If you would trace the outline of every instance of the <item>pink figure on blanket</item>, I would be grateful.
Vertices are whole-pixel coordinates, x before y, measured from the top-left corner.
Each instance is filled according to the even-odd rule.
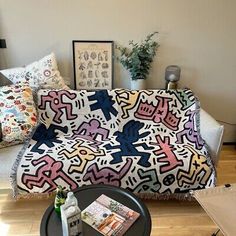
[[[121,180],[127,173],[131,167],[132,165],[132,159],[130,158],[128,158],[125,164],[121,167],[120,171],[117,171],[112,168],[108,167],[104,167],[100,169],[98,167],[97,163],[93,163],[87,170],[87,173],[84,175],[83,180],[86,181],[90,180],[92,184],[108,184],[116,186],[121,186]]]
[[[170,105],[169,104],[171,100],[173,99],[164,97],[156,96],[157,104],[155,107],[152,102],[150,103],[141,101],[135,113],[135,117],[145,120],[151,120],[156,123],[160,123],[161,122],[167,127],[172,130],[177,130],[181,118],[179,118],[169,109]]]
[[[101,128],[101,123],[97,120],[95,119],[93,119],[88,122],[83,122],[78,128],[78,129],[73,131],[73,135],[72,138],[80,137],[87,140],[92,141],[94,141],[94,144],[91,144],[92,147],[98,148],[98,147],[102,142],[100,141],[104,141],[109,140],[108,138],[109,134],[109,130],[102,127]]]
[[[35,187],[39,187],[41,188],[45,186],[49,186],[42,192],[50,192],[56,189],[58,184],[54,181],[61,179],[69,185],[70,189],[75,189],[77,186],[77,184],[63,172],[63,163],[60,161],[55,161],[51,156],[47,155],[45,155],[37,160],[33,160],[32,163],[35,166],[39,165],[37,168],[35,175],[26,174],[24,173],[22,177],[22,181],[29,189],[33,189],[34,185]]]
[[[163,140],[162,140],[160,135],[156,135],[156,137],[157,143],[152,143],[150,144],[157,145],[161,148],[153,152],[157,157],[158,162],[163,163],[163,164],[160,168],[160,173],[162,173],[173,170],[175,168],[178,166],[183,166],[183,162],[182,160],[178,160],[173,151],[175,150],[174,145],[170,144],[170,137],[166,136],[165,136]]]
[[[48,103],[50,107],[55,113],[53,120],[54,121],[57,123],[62,123],[61,117],[63,114],[63,109],[67,120],[72,120],[77,118],[77,116],[76,114],[72,114],[72,104],[68,102],[68,103],[64,101],[64,98],[74,99],[76,98],[76,94],[74,93],[69,93],[71,92],[64,90],[60,90],[62,91],[51,91],[47,94],[49,95],[42,95],[41,98],[41,104],[38,105],[39,109],[45,110],[46,108],[46,103]]]

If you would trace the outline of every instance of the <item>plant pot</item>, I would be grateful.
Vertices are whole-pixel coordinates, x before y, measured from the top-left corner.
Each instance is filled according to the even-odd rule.
[[[131,78],[131,90],[142,90],[146,89],[146,80],[142,79],[132,80]]]

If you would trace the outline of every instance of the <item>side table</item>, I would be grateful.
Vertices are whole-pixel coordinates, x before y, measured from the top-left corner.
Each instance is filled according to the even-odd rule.
[[[235,222],[236,218],[236,184],[227,184],[224,186],[219,186],[212,188],[205,189],[199,190],[194,190],[193,195],[203,208],[209,216],[219,227],[221,231],[224,235],[231,236],[236,236],[236,226]],[[217,235],[218,231],[211,235]]]
[[[151,232],[151,219],[150,214],[147,208],[143,202],[134,194],[127,190],[120,188],[108,185],[90,185],[81,187],[74,191],[73,191],[78,200],[78,203],[81,210],[85,209],[89,205],[94,201],[101,195],[104,194],[111,198],[136,211],[140,213],[140,216],[128,230],[125,234],[127,236],[149,236]],[[53,203],[47,209],[44,214],[41,222],[40,229],[40,236],[52,236],[56,235],[58,236],[62,236],[62,229],[61,220],[55,212]],[[101,234],[90,226],[83,222],[83,236],[101,236]]]

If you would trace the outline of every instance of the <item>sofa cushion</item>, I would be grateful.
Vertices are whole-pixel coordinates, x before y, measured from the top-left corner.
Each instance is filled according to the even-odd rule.
[[[0,163],[1,161],[0,168],[0,189],[7,189],[11,188],[10,177],[12,167],[17,157],[18,152],[19,153],[23,146],[23,144],[18,144],[20,145],[16,145],[3,148],[0,149]]]
[[[10,85],[6,86],[0,87],[0,119],[2,135],[2,140],[0,143],[0,148],[24,142],[31,132],[37,121],[35,105],[34,105],[31,88],[26,85]]]
[[[59,72],[55,55],[56,54],[52,53],[37,61],[36,61],[24,67],[13,68],[9,69],[2,70],[0,71],[4,76],[10,80],[15,84],[24,82],[28,82],[31,88],[36,91],[37,90],[41,88],[50,89],[68,89],[68,87],[66,86],[64,81]]]
[[[14,194],[38,193],[46,194],[54,191],[59,184],[69,189],[73,189],[82,185],[95,184],[110,184],[128,189],[145,197],[165,197],[174,196],[180,198],[188,194],[190,190],[211,187],[215,185],[215,172],[205,144],[199,133],[199,104],[191,90],[168,91],[162,90],[153,90],[133,91],[121,89],[113,90],[89,91],[57,90],[39,90],[39,118],[41,123],[35,132],[30,142],[26,144],[26,152],[16,161],[15,171],[12,175],[12,179],[15,184]]]

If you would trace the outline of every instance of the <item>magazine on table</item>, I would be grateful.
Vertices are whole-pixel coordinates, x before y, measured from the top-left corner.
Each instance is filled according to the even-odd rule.
[[[122,236],[130,227],[137,219],[140,215],[139,213],[110,198],[103,194],[99,197],[86,208],[81,212],[81,216],[82,220],[91,226],[102,234],[106,236]]]

